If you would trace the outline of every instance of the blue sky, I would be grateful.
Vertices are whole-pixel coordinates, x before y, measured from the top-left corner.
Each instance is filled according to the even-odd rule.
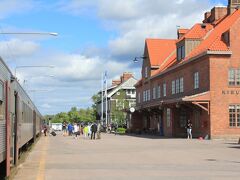
[[[136,78],[140,78],[140,70],[141,64],[133,64],[132,59],[136,56],[143,54],[144,40],[147,38],[176,38],[176,26],[189,27],[197,22],[201,22],[204,12],[211,9],[214,5],[226,5],[228,0],[179,0],[173,1],[171,5],[168,0],[74,0],[0,0],[0,31],[5,32],[56,32],[60,35],[57,37],[41,36],[0,35],[0,55],[5,60],[12,70],[17,66],[24,65],[55,65],[54,69],[24,69],[18,71],[17,76],[18,78],[35,102],[37,106],[43,114],[53,114],[63,111],[67,111],[73,106],[84,108],[92,105],[91,96],[101,88],[101,74],[106,68],[109,72],[108,81],[110,85],[112,79],[116,78],[126,71],[135,73]],[[54,78],[47,77],[54,74]],[[35,90],[34,94],[31,90]]]

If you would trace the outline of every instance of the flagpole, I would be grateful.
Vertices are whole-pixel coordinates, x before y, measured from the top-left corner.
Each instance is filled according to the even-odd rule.
[[[102,95],[101,98],[101,125],[103,122],[103,101],[104,97],[103,99],[104,87],[103,83],[104,84],[103,74],[102,72],[101,85],[101,92],[102,90],[101,95]]]
[[[105,86],[106,84],[105,89],[106,87],[105,92],[105,105],[106,107],[105,112],[105,116],[106,118],[105,117],[106,123],[107,126],[108,124],[108,117],[107,119],[108,112],[107,114],[108,108],[107,95],[107,71],[105,71]]]

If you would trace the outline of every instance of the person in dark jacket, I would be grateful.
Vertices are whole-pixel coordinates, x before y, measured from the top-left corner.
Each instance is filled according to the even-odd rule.
[[[97,124],[95,123],[93,123],[91,127],[91,133],[92,131],[91,135],[91,139],[93,139],[94,138],[95,140],[95,135],[97,131]]]
[[[47,136],[47,125],[45,124],[43,128],[44,135]]]

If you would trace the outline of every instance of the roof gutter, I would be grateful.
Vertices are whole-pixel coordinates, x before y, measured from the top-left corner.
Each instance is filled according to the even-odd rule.
[[[207,51],[207,54],[210,55],[232,55],[232,51]]]

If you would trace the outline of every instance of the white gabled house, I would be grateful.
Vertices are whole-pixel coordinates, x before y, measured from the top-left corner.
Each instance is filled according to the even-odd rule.
[[[132,107],[135,107],[136,103],[136,90],[134,86],[137,82],[138,81],[134,78],[132,73],[127,73],[125,72],[120,78],[120,80],[114,80],[112,81],[112,85],[107,90],[107,124],[110,124],[115,122],[116,120],[114,114],[114,110],[117,108],[124,109],[128,109]],[[102,100],[98,101],[97,106],[98,119],[101,119],[101,114]],[[103,106],[103,112],[104,124],[106,123],[106,119],[105,114],[106,110],[105,95],[103,94],[104,95]],[[101,91],[97,94],[99,94],[100,98],[102,93]]]

